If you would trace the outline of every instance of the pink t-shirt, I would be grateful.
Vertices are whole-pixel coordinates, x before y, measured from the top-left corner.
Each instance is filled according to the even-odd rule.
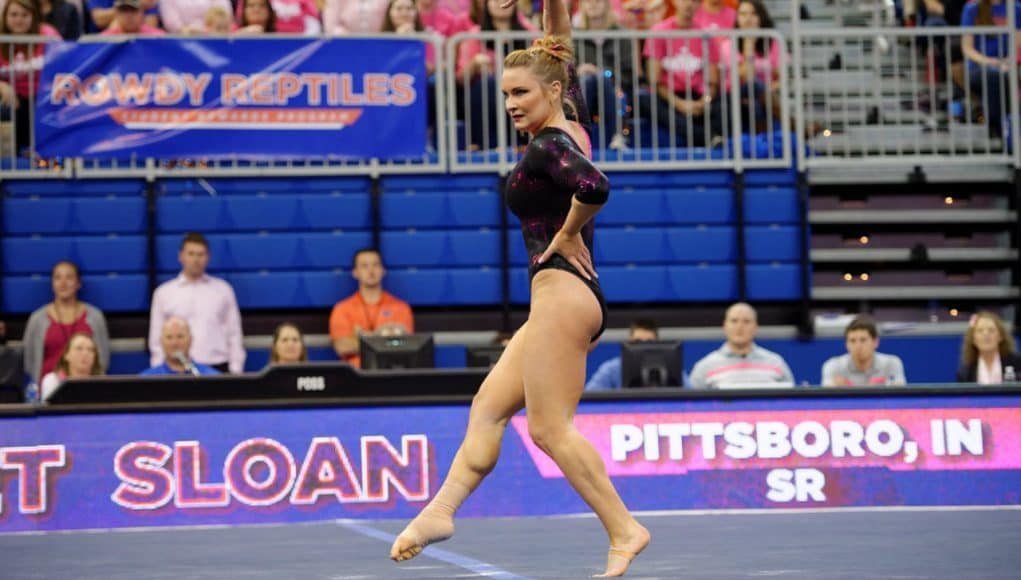
[[[457,22],[452,14],[441,8],[438,7],[430,12],[420,12],[419,15],[421,22],[426,29],[437,33],[446,37],[450,36],[456,32],[461,32],[455,29]]]
[[[661,77],[657,82],[670,86],[676,94],[685,94],[689,88],[695,96],[705,95],[706,91],[704,48],[709,48],[708,64],[713,65],[719,62],[719,45],[713,41],[705,42],[700,38],[679,38],[675,39],[653,38],[646,41],[643,53],[645,57],[658,60],[661,67]],[[655,31],[680,30],[695,30],[681,28],[674,17],[655,24],[651,29]]]
[[[476,56],[484,51],[489,54],[491,58],[495,59],[495,51],[483,48],[483,42],[478,39],[470,39],[462,42],[458,45],[456,68],[456,78],[461,79],[467,66]],[[527,30],[534,30],[534,28],[530,23],[522,22],[522,26]],[[480,27],[476,25],[467,31],[469,32],[480,32]]]
[[[755,53],[754,60],[755,79],[767,83],[771,82],[778,73],[781,62],[780,46],[778,42],[770,42],[774,39],[766,39],[770,44],[769,53],[765,56]],[[719,61],[723,68],[722,73],[725,88],[730,88],[730,78],[729,67],[733,46],[729,39],[723,39],[720,44]],[[739,51],[736,56],[736,63],[740,64],[744,62],[746,56]]]
[[[323,17],[324,29],[327,34],[374,34],[380,32],[388,9],[388,0],[326,0],[323,9]]]
[[[276,19],[275,23],[276,33],[313,34],[318,34],[322,29],[319,17],[319,11],[314,0],[271,0]],[[241,23],[243,12],[243,2],[239,1],[236,6],[235,15],[235,20]]]
[[[693,27],[702,30],[717,30],[715,29],[729,30],[735,27],[737,14],[735,10],[726,6],[721,6],[719,11],[715,12],[708,12],[703,5],[697,9],[693,19]]]
[[[14,88],[17,95],[23,97],[28,97],[30,93],[30,78],[34,96],[38,94],[38,83],[41,72],[46,46],[45,41],[32,46],[31,55],[29,55],[27,45],[15,49],[13,66],[8,59],[10,52],[6,50],[0,51],[0,81],[7,82],[10,78],[10,69],[14,68]],[[43,23],[40,27],[39,36],[43,36],[57,39],[61,38],[59,32],[49,24]]]

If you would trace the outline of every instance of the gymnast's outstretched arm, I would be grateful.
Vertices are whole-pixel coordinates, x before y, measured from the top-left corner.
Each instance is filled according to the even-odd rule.
[[[571,19],[569,11],[566,4],[563,0],[544,0],[543,5],[543,29],[546,36],[562,36],[568,38],[571,36]],[[507,8],[516,4],[519,0],[504,0],[500,3],[502,8]]]

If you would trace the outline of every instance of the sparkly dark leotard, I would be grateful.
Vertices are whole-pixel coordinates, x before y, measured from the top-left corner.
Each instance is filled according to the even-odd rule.
[[[508,206],[521,221],[524,241],[529,257],[529,276],[531,280],[540,270],[551,268],[567,271],[577,276],[588,286],[598,299],[602,312],[602,324],[592,340],[596,341],[605,329],[607,313],[605,300],[596,279],[588,280],[562,256],[555,254],[542,265],[537,262],[557,232],[561,229],[571,207],[572,198],[577,197],[582,203],[604,204],[608,196],[609,184],[606,176],[592,164],[567,132],[555,127],[546,127],[538,132],[527,147],[523,157],[511,172],[508,181],[507,194]],[[581,237],[591,253],[593,249],[594,226],[591,221],[582,228]]]

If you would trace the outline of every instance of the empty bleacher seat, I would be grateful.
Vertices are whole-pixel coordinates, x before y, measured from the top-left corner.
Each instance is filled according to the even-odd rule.
[[[38,180],[8,181],[3,182],[3,190],[8,195],[16,197],[64,197],[125,196],[140,196],[144,195],[146,185],[144,181],[131,179],[95,179],[61,180],[39,179]]]
[[[674,227],[666,229],[666,242],[670,251],[670,259],[665,261],[682,263],[701,262],[734,262],[737,256],[735,232],[733,227],[727,226],[688,226],[686,227]]]
[[[612,192],[607,204],[597,215],[595,219],[597,224],[623,226],[628,225],[661,224],[668,220],[664,205],[664,192],[659,189],[649,189],[618,192]]]
[[[670,266],[666,268],[666,273],[670,287],[668,299],[679,301],[710,302],[724,302],[736,300],[739,294],[738,289],[737,267],[733,265],[700,265],[696,266]]]
[[[70,231],[76,233],[93,233],[97,234],[118,233],[142,233],[146,231],[146,199],[139,197],[130,197],[82,198],[74,201],[74,215]]]
[[[348,271],[317,271],[305,272],[302,276],[306,294],[308,298],[308,307],[330,307],[354,293],[357,289],[357,283]]]
[[[327,193],[325,194],[305,194],[300,196],[300,218],[308,229],[317,230],[334,230],[338,229],[367,230],[372,228],[371,201],[369,195],[360,193]]]
[[[67,232],[71,229],[74,200],[67,198],[43,198],[21,199],[6,198],[3,202],[3,231],[8,235],[58,234]]]
[[[734,222],[736,217],[733,191],[729,189],[715,188],[669,189],[665,196],[665,203],[669,222],[683,224],[729,224]]]
[[[449,266],[499,266],[501,260],[499,230],[479,229],[481,230],[457,230],[449,231],[447,235],[449,251]]]
[[[304,246],[304,263],[313,268],[348,268],[352,263],[355,252],[372,244],[372,237],[370,232],[355,232],[305,233],[300,236]]]
[[[234,273],[224,276],[232,285],[241,309],[252,308],[300,308],[308,305],[308,298],[303,290],[304,286],[301,272],[291,272],[278,271],[274,272],[244,273]]]
[[[186,232],[190,231],[207,232],[213,232],[220,231],[224,226],[224,203],[223,198],[203,195],[188,195],[179,197],[164,196],[157,199],[156,206],[156,227],[158,232]]]
[[[235,231],[260,231],[264,230],[283,231],[303,229],[303,224],[299,222],[299,200],[297,196],[284,194],[276,195],[232,195],[223,197],[226,219],[222,227],[226,230]]]
[[[387,193],[381,197],[380,207],[382,227],[386,229],[405,228],[441,228],[447,226],[449,222],[447,193],[413,193]]]
[[[597,230],[594,237],[594,260],[597,265],[608,264],[645,264],[662,263],[669,260],[664,228],[651,227],[647,228],[613,228],[605,227]]]
[[[451,227],[498,227],[500,222],[500,212],[502,208],[501,197],[494,191],[476,191],[474,192],[453,192],[448,194],[447,199]]]
[[[800,224],[799,194],[797,189],[793,187],[786,187],[772,186],[770,187],[750,187],[745,190],[745,219],[747,223],[766,224],[776,223],[781,224]]]
[[[514,304],[527,304],[530,300],[530,282],[528,274],[528,269],[525,267],[513,267],[510,272],[510,301]]]
[[[607,302],[647,302],[658,301],[667,299],[667,289],[665,266],[610,266],[598,268],[599,281]]]
[[[749,262],[799,262],[801,257],[801,229],[795,226],[750,226],[745,228],[746,244],[746,257]]]
[[[528,255],[522,236],[520,229],[510,229],[506,232],[509,251],[509,261],[512,266],[524,266],[528,264]],[[597,237],[600,230],[597,230]]]
[[[53,300],[51,280],[49,274],[38,274],[30,276],[5,276],[2,281],[3,287],[3,312],[18,314],[28,313]]]
[[[498,186],[498,181],[493,175],[483,174],[427,174],[423,175],[390,175],[382,177],[382,188],[384,192],[429,191],[484,190],[496,190]]]
[[[801,279],[800,268],[798,264],[752,264],[747,266],[747,296],[749,300],[795,300],[801,298]]]
[[[502,277],[499,269],[491,268],[466,268],[448,270],[448,287],[449,293],[447,303],[458,305],[494,305],[502,302]]]
[[[107,275],[83,275],[80,295],[81,299],[94,305],[106,312],[120,312],[143,311],[149,309],[150,295],[147,275],[142,274],[111,274]]]
[[[75,238],[75,260],[83,273],[139,273],[146,272],[148,268],[148,244],[145,236],[139,235],[129,236],[84,236]]]
[[[449,261],[447,254],[447,233],[443,231],[413,231],[383,232],[381,236],[381,247],[384,263],[392,267],[445,267]]]
[[[57,261],[68,259],[74,260],[76,254],[75,239],[70,237],[49,237],[11,238],[3,239],[3,261],[4,271],[9,274],[49,274]]]
[[[448,275],[446,270],[438,269],[390,269],[387,273],[385,284],[387,291],[399,297],[412,305],[425,306],[446,304],[449,296],[448,287]]]
[[[225,267],[232,270],[292,270],[306,267],[303,257],[300,234],[290,234],[278,233],[273,235],[261,234],[232,234],[221,237],[227,248],[227,257]]]

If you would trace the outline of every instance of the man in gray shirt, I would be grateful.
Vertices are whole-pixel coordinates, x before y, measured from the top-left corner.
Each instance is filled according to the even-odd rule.
[[[756,311],[749,304],[741,302],[732,305],[727,309],[723,326],[726,342],[717,350],[710,353],[694,365],[690,377],[690,383],[693,388],[706,389],[731,388],[751,388],[794,387],[794,380],[791,370],[781,356],[755,344],[754,339],[758,329]]]
[[[822,368],[822,386],[869,386],[902,385],[907,384],[902,362],[899,357],[876,352],[880,342],[876,325],[870,318],[860,316],[851,321],[845,330],[845,342],[848,353],[831,358],[825,362]]]

